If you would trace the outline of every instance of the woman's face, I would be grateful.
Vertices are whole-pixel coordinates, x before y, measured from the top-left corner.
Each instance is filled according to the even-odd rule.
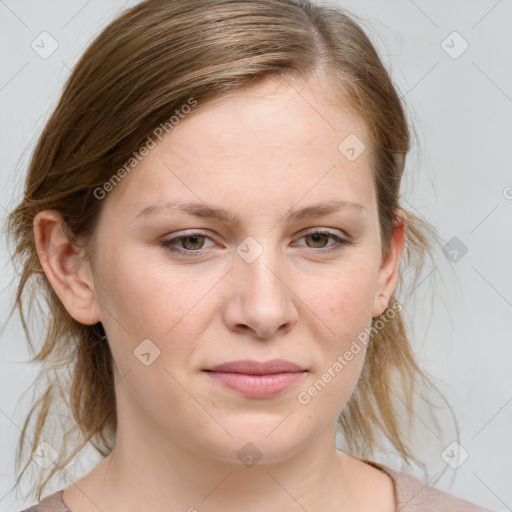
[[[382,261],[375,189],[370,168],[369,141],[361,120],[322,101],[321,89],[313,90],[303,83],[266,82],[248,91],[217,101],[181,120],[106,197],[97,234],[98,252],[90,274],[99,321],[103,322],[113,354],[120,430],[127,440],[132,435],[149,443],[165,439],[209,457],[236,462],[247,453],[268,462],[283,460],[326,435],[333,435],[336,418],[354,390],[365,358],[366,344],[359,342],[359,352],[350,347],[370,325],[372,317],[383,313],[395,288],[399,254]],[[219,364],[242,360],[264,361],[285,359],[306,371],[271,377],[254,377],[206,371]]]

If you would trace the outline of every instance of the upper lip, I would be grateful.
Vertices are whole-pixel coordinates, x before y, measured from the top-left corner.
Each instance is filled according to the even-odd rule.
[[[206,371],[239,373],[259,375],[288,372],[300,372],[305,371],[305,368],[284,359],[275,359],[264,362],[260,362],[253,360],[240,360],[223,363],[207,369]]]

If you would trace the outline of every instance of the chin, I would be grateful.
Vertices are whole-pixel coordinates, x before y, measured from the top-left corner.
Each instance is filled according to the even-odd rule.
[[[248,417],[245,421],[231,423],[219,421],[226,429],[229,434],[224,431],[212,433],[212,438],[202,438],[196,445],[202,455],[231,464],[244,465],[250,467],[255,464],[271,464],[283,462],[289,459],[312,442],[312,432],[306,432],[302,429],[297,430],[297,425],[285,422],[281,416],[278,420],[274,416],[266,421],[251,422]],[[293,432],[289,429],[294,427]]]

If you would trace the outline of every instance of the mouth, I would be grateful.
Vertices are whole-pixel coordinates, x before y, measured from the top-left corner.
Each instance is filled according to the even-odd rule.
[[[277,395],[290,388],[306,375],[308,371],[300,365],[281,359],[264,362],[259,362],[251,360],[242,360],[225,363],[203,370],[213,382],[237,392],[247,397],[256,398],[264,398]]]
[[[281,359],[274,359],[264,362],[260,362],[253,360],[238,360],[219,364],[208,369],[206,371],[233,373],[242,373],[252,375],[264,375],[280,373],[289,373],[306,371],[306,368],[287,360]]]

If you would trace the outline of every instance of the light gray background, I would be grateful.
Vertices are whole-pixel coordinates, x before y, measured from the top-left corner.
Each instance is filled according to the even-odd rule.
[[[367,20],[366,25],[408,106],[409,113],[418,133],[420,145],[408,156],[403,203],[436,225],[445,243],[455,237],[467,247],[467,253],[455,263],[440,253],[439,264],[425,272],[425,277],[436,272],[444,285],[435,298],[431,319],[420,304],[413,343],[424,368],[437,379],[439,387],[455,411],[461,428],[461,444],[470,456],[456,471],[450,468],[436,486],[453,494],[495,510],[512,510],[512,341],[510,331],[512,307],[512,57],[512,1],[356,0],[337,2]],[[1,39],[0,104],[2,113],[0,210],[3,217],[19,198],[28,159],[38,135],[57,100],[69,71],[94,36],[124,7],[137,3],[112,0],[66,1],[0,0],[0,35]],[[2,331],[0,427],[0,511],[11,512],[29,506],[9,491],[14,480],[14,450],[29,401],[16,405],[37,371],[24,362],[29,356],[17,315]],[[13,272],[2,238],[0,314],[2,325],[13,302],[14,288],[8,286]],[[44,60],[30,46],[46,30],[59,43],[56,51]],[[441,43],[455,30],[470,44],[467,50],[455,59],[447,53]],[[446,40],[453,55],[462,49],[463,40],[452,36]],[[439,469],[445,462],[434,453]],[[94,458],[82,458],[88,466]]]

